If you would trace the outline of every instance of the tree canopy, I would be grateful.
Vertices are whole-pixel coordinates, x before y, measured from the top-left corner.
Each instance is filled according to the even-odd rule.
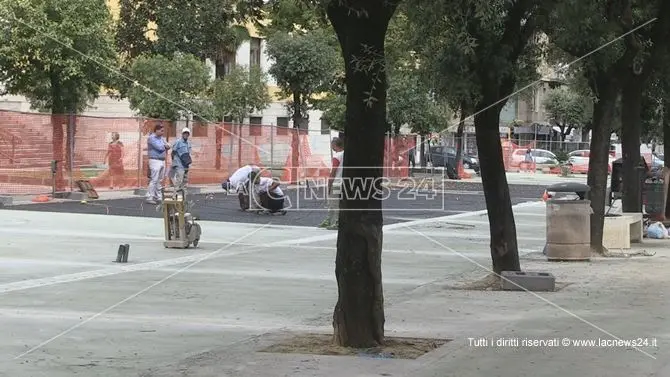
[[[161,1],[151,0],[121,0],[120,5],[120,17],[116,42],[120,50],[132,59],[142,54],[162,54],[168,56],[178,52],[195,55],[201,59],[209,59],[216,63],[216,77],[222,77],[231,64],[239,46],[243,41],[249,38],[249,34],[244,24],[260,17],[263,0],[205,0],[193,1],[165,0]],[[151,39],[149,34],[154,34]]]
[[[559,127],[561,131],[561,135],[563,140],[576,128],[581,127],[587,123],[591,117],[590,111],[589,98],[580,95],[567,86],[563,86],[553,89],[551,89],[547,95],[543,104],[548,114],[550,122]]]
[[[23,95],[28,98],[34,108],[59,113],[83,111],[101,92],[101,86],[108,86],[118,65],[117,55],[114,48],[111,17],[105,3],[95,0],[38,0],[32,1],[0,0],[0,18],[3,32],[0,36],[0,79],[8,93]]]
[[[131,108],[146,117],[170,120],[180,119],[188,111],[194,111],[196,116],[201,115],[199,110],[204,108],[203,103],[210,80],[210,73],[206,65],[193,55],[178,54],[170,58],[162,55],[150,56],[141,56],[135,59],[130,70],[132,75],[136,82],[129,91],[129,100]]]
[[[267,79],[266,74],[257,66],[250,68],[240,66],[236,66],[233,70],[228,73],[224,78],[215,80],[212,86],[210,96],[212,103],[213,118],[222,120],[224,116],[230,116],[237,122],[242,123],[245,117],[254,112],[263,110],[269,106],[271,98],[268,92]]]
[[[295,117],[303,118],[303,112],[307,107],[313,95],[325,92],[336,78],[338,58],[334,35],[325,30],[317,29],[307,33],[297,32],[289,33],[279,32],[272,35],[268,38],[267,53],[272,61],[272,65],[269,70],[269,74],[273,76],[281,90],[282,95],[292,99],[290,109]]]

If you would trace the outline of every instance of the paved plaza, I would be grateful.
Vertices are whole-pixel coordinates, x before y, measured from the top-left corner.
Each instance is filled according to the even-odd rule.
[[[645,241],[643,248],[656,254],[652,257],[598,258],[586,263],[549,263],[541,256],[545,232],[544,203],[534,200],[517,203],[515,213],[522,267],[530,271],[549,271],[556,275],[561,290],[552,293],[502,292],[453,289],[486,276],[490,265],[488,222],[485,211],[472,205],[458,213],[392,222],[385,224],[383,266],[387,337],[400,336],[451,339],[446,345],[415,360],[263,353],[258,351],[295,333],[331,333],[332,311],[337,297],[334,270],[336,232],[306,226],[202,220],[203,237],[198,249],[180,250],[164,249],[161,218],[16,210],[0,210],[0,335],[0,376],[144,376],[342,376],[466,377],[471,376],[532,377],[555,376],[561,373],[594,376],[670,376],[668,344],[670,340],[669,302],[670,282],[667,241]],[[536,347],[474,345],[476,339],[580,340],[649,338],[645,347],[607,347],[588,346]],[[120,243],[131,244],[128,265],[113,264]],[[291,214],[266,219],[290,219]]]

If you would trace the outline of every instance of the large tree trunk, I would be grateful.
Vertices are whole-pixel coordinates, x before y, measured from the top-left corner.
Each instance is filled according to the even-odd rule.
[[[669,188],[670,168],[670,156],[670,145],[670,96],[665,95],[663,102],[663,117],[662,121],[663,137],[664,168],[663,171],[665,199],[665,217],[670,219],[670,192]]]
[[[611,126],[614,118],[617,96],[617,86],[610,79],[600,78],[597,82],[595,90],[599,95],[598,101],[594,103],[594,110],[588,174],[587,182],[590,187],[589,198],[591,202],[592,213],[590,226],[591,230],[591,247],[594,252],[601,254],[605,251],[602,245],[606,194]]]
[[[388,23],[397,6],[395,1],[389,0],[372,7],[368,2],[356,1],[346,3],[334,1],[329,4],[327,14],[337,34],[341,46],[345,64],[347,96],[346,107],[344,166],[344,197],[340,204],[339,225],[335,274],[338,287],[338,299],[333,316],[334,340],[339,345],[359,348],[372,347],[382,344],[384,340],[384,313],[381,263],[382,241],[382,202],[372,195],[374,190],[380,190],[383,163],[386,120],[386,97],[387,81],[385,71],[384,42]],[[364,181],[375,182],[375,188],[369,187],[362,196],[352,196],[349,182]],[[355,60],[371,62],[371,69],[361,69],[355,65]],[[360,8],[362,3],[366,13],[352,12],[351,8]],[[365,101],[371,97],[373,101]]]
[[[476,139],[479,156],[482,181],[488,215],[491,242],[490,246],[494,272],[498,274],[504,271],[520,271],[520,265],[515,224],[508,183],[507,182],[499,131],[499,125],[500,107],[495,106],[482,112],[478,111],[474,118],[476,133]],[[496,99],[487,102],[483,101],[483,106],[478,106],[478,110],[486,107],[488,103],[493,103]]]
[[[621,132],[623,163],[623,185],[622,208],[624,212],[642,212],[642,206],[640,174],[639,170],[640,158],[641,121],[642,101],[642,95],[643,87],[642,82],[638,79],[631,78],[628,82],[622,89],[622,105],[621,116],[622,128]]]
[[[663,104],[663,117],[662,121],[663,133],[663,145],[664,161],[664,165],[666,168],[670,168],[670,93],[664,97]]]

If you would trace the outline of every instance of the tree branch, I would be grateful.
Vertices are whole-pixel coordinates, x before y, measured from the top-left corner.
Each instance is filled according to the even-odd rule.
[[[660,63],[662,59],[661,59],[668,47],[667,39],[670,38],[670,2],[667,0],[657,0],[657,18],[649,36],[652,44],[650,54],[644,65],[642,75],[645,80],[650,74]]]

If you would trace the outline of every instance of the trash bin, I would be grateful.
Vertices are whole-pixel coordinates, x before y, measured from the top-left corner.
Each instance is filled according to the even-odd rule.
[[[585,198],[590,189],[588,185],[577,183],[562,183],[547,187],[547,191],[557,193],[576,193],[579,199],[560,198],[548,200],[546,210],[546,240],[545,253],[549,261],[576,260],[588,261],[591,255],[590,236],[590,216],[592,212],[590,201]]]
[[[659,215],[665,213],[664,202],[664,183],[662,179],[656,178],[650,178],[645,181],[644,186],[644,197],[645,213],[652,215]]]
[[[622,176],[623,168],[623,159],[621,158],[612,162],[611,181],[610,185],[612,193],[621,193],[623,189],[623,174]]]

